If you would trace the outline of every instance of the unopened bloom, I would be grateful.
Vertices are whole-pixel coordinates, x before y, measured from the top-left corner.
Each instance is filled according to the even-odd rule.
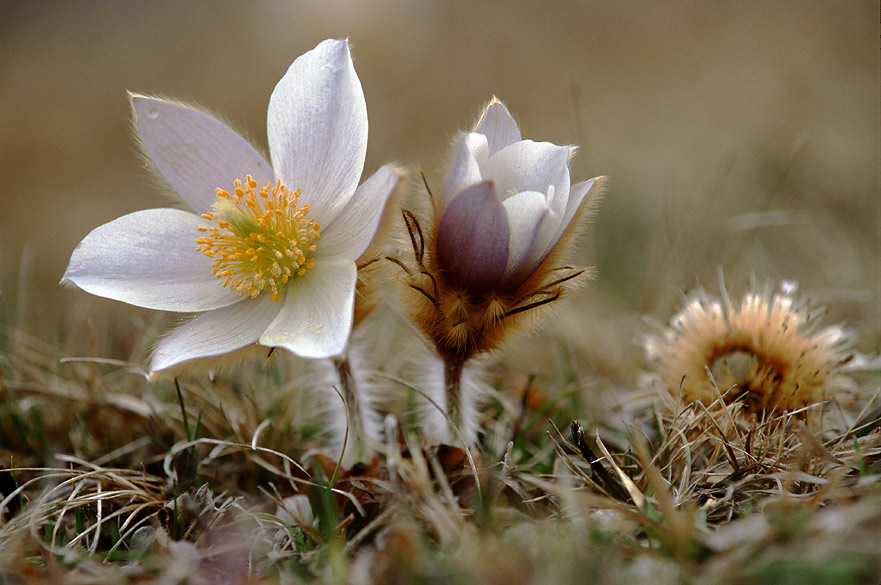
[[[842,367],[851,357],[852,338],[843,327],[836,325],[820,328],[821,311],[811,306],[807,299],[796,298],[794,285],[787,282],[780,292],[772,293],[770,285],[752,287],[739,304],[732,303],[726,293],[720,300],[699,288],[688,295],[684,307],[672,317],[668,328],[645,338],[646,354],[663,386],[674,395],[681,393],[684,401],[711,404],[724,395],[726,402],[743,401],[747,410],[755,413],[792,411],[824,400],[836,389],[852,386],[852,381],[841,373]]]
[[[461,285],[504,292],[516,289],[538,269],[560,240],[590,192],[594,198],[599,192],[600,177],[570,185],[569,163],[575,148],[521,139],[518,127],[503,104],[494,98],[472,132],[462,135],[455,141],[453,163],[438,204],[437,259],[439,266],[449,279]]]
[[[493,98],[473,131],[458,136],[453,145],[452,165],[442,191],[434,200],[434,220],[427,247],[413,240],[420,268],[411,284],[423,297],[414,313],[416,320],[443,354],[462,359],[497,346],[505,330],[516,320],[511,318],[561,297],[563,285],[585,271],[558,264],[570,245],[579,223],[575,218],[588,218],[602,190],[603,176],[571,185],[569,163],[575,148],[522,139],[518,127],[503,104]],[[418,226],[411,221],[411,236]],[[431,276],[430,283],[423,280],[426,274]]]
[[[93,230],[75,249],[62,282],[73,284],[90,293],[148,308],[182,312],[204,312],[159,343],[150,369],[160,370],[188,360],[218,356],[254,344],[284,348],[304,357],[328,357],[342,353],[352,326],[357,260],[370,244],[400,174],[386,165],[359,187],[365,159],[368,126],[364,96],[345,40],[328,40],[296,59],[270,96],[267,124],[270,164],[249,142],[208,114],[176,102],[132,94],[135,123],[146,153],[190,210],[154,209],[132,213]]]
[[[443,360],[445,371],[445,410],[469,441],[477,436],[475,394],[461,384],[465,363],[477,354],[497,348],[523,316],[560,298],[566,287],[588,271],[560,264],[582,222],[590,215],[602,189],[602,176],[571,185],[569,164],[575,148],[522,139],[518,127],[503,104],[493,98],[474,129],[455,138],[451,165],[442,192],[433,197],[434,214],[429,233],[424,235],[415,214],[405,214],[416,260],[416,270],[406,267],[412,296],[411,317],[430,339]]]

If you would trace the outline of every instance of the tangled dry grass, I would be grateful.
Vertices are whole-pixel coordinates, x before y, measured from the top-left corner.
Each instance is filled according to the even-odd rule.
[[[546,405],[529,399],[495,401],[482,445],[470,452],[453,445],[427,447],[399,416],[385,418],[385,446],[373,460],[345,469],[318,451],[323,441],[308,388],[283,382],[292,378],[284,361],[232,377],[186,382],[147,382],[134,365],[61,360],[56,350],[18,332],[7,332],[0,402],[3,468],[0,472],[0,574],[4,582],[156,583],[575,583],[871,583],[881,575],[881,445],[876,396],[868,396],[858,412],[828,402],[779,415],[755,416],[741,402],[677,403],[675,396],[657,397],[649,407],[636,406],[629,426],[584,428],[579,413],[558,405],[549,420]],[[644,392],[623,405],[642,404]]]

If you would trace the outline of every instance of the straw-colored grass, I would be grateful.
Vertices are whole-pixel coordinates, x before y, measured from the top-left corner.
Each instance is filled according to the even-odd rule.
[[[764,418],[748,412],[741,403],[679,404],[673,396],[659,396],[626,426],[584,428],[571,408],[558,405],[550,419],[536,413],[529,401],[506,400],[504,387],[489,411],[482,445],[468,452],[459,445],[428,446],[397,416],[385,418],[385,443],[373,459],[344,470],[319,452],[327,441],[313,416],[320,411],[307,378],[294,376],[297,365],[278,360],[268,367],[247,369],[234,376],[148,383],[130,364],[69,360],[62,364],[57,351],[18,333],[8,333],[0,399],[4,464],[0,473],[0,574],[5,582],[160,583],[419,583],[424,582],[515,583],[868,583],[881,574],[881,432],[872,414],[877,398],[869,395],[855,413],[831,403]]]

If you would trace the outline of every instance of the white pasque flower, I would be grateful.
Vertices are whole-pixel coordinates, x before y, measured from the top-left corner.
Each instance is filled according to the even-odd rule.
[[[453,163],[439,205],[441,215],[437,237],[437,250],[439,266],[454,279],[477,288],[512,290],[523,283],[547,257],[560,240],[590,190],[600,185],[599,177],[570,185],[569,162],[575,148],[522,139],[518,128],[504,104],[493,97],[473,131],[462,135],[454,143]]]
[[[401,175],[387,165],[359,186],[366,153],[368,126],[364,95],[345,40],[327,40],[296,59],[274,89],[269,102],[267,128],[271,165],[249,142],[210,115],[176,102],[132,94],[135,125],[147,154],[190,210],[154,209],[129,214],[93,230],[74,250],[62,283],[75,285],[90,293],[153,309],[183,312],[205,312],[172,333],[158,344],[151,366],[154,372],[192,359],[218,356],[254,344],[284,348],[304,357],[321,358],[342,353],[352,326],[357,260],[371,243],[390,195]]]

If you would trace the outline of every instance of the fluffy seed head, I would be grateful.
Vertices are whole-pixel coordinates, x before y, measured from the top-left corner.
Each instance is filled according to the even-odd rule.
[[[715,298],[700,288],[687,296],[685,305],[670,321],[669,327],[645,338],[645,351],[664,387],[674,395],[680,391],[685,401],[711,404],[722,394],[727,402],[742,400],[747,410],[754,413],[791,411],[824,400],[835,386],[840,385],[839,367],[850,359],[851,339],[841,326],[818,327],[822,310],[813,309],[807,299],[795,299],[795,285],[787,282],[779,292],[773,294],[769,285],[759,288],[754,285],[738,305],[733,304],[723,290],[723,299]]]

